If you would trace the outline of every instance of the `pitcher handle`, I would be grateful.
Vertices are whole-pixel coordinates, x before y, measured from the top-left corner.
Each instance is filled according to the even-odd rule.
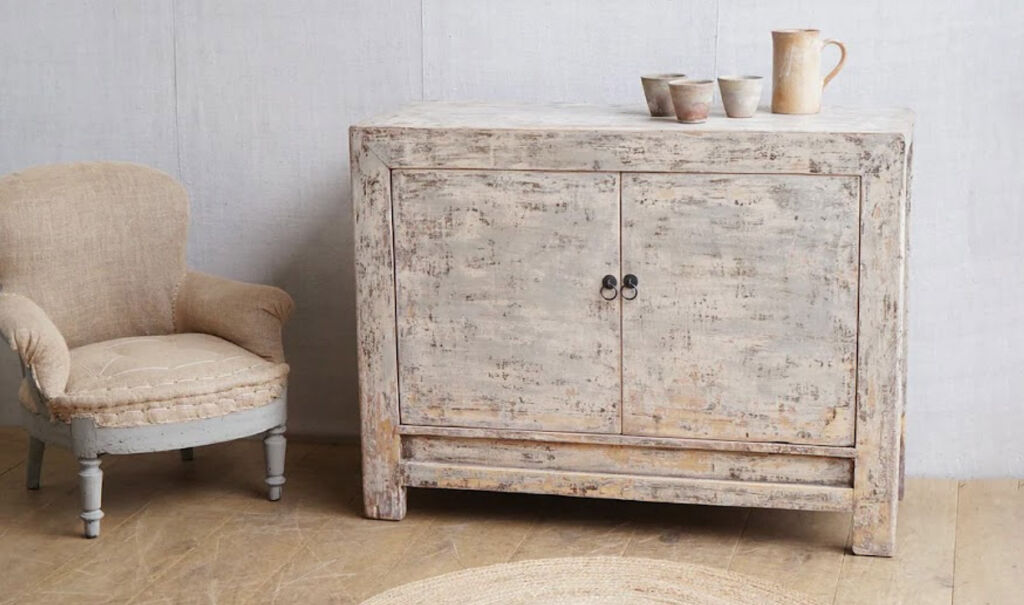
[[[823,88],[837,75],[844,65],[846,58],[846,49],[844,44],[840,41],[833,39],[826,39],[823,44],[822,48],[829,45],[834,45],[838,47],[841,53],[839,62],[837,64],[832,70],[824,79]]]

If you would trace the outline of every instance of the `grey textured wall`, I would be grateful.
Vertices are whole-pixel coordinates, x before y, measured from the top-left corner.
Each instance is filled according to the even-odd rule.
[[[1024,95],[1024,4],[1011,0],[977,2],[868,0],[856,3],[828,1],[519,0],[513,3],[466,0],[90,0],[0,0],[0,174],[43,162],[105,158],[151,163],[183,180],[194,198],[189,261],[197,268],[240,279],[274,283],[292,292],[299,306],[286,338],[292,369],[290,427],[299,434],[350,435],[357,431],[347,126],[360,118],[421,98],[643,103],[637,77],[641,72],[679,70],[695,76],[731,72],[769,74],[771,28],[816,27],[850,46],[848,65],[826,92],[826,104],[912,106],[918,113],[912,237],[908,467],[911,473],[960,476],[1024,475],[1024,442],[1017,433],[1024,420],[1024,238],[1024,114],[1018,106]],[[7,352],[0,353],[0,391],[11,401],[0,408],[0,420],[13,421],[17,364]]]

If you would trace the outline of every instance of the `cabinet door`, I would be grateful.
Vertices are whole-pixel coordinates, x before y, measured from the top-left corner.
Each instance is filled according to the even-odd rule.
[[[396,170],[392,172],[395,234],[400,409],[403,424],[594,432],[620,432],[620,303],[602,299],[600,287],[603,275],[619,273],[619,174],[454,170]]]
[[[638,298],[623,303],[623,427],[626,434],[838,445],[854,444],[858,267],[859,181],[855,176],[631,174],[623,176],[623,271],[639,277]]]

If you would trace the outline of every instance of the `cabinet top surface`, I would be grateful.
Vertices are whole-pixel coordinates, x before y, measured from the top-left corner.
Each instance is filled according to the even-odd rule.
[[[791,115],[773,114],[765,107],[751,118],[733,119],[725,117],[720,108],[705,123],[693,125],[679,123],[673,118],[651,118],[643,105],[611,106],[568,104],[461,103],[447,102],[424,102],[406,106],[397,111],[361,121],[355,126],[367,128],[465,129],[486,130],[598,130],[647,132],[651,131],[689,133],[719,132],[754,133],[776,132],[786,133],[902,134],[909,141],[913,124],[913,112],[904,108],[867,109],[863,108],[827,107],[817,115]]]

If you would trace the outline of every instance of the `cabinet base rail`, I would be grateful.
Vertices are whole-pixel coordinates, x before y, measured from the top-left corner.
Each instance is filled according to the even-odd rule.
[[[825,486],[661,477],[637,475],[588,472],[574,472],[444,464],[425,462],[405,462],[402,466],[403,483],[409,487],[417,487],[560,495],[644,501],[822,511],[851,511],[853,507],[853,489]]]

